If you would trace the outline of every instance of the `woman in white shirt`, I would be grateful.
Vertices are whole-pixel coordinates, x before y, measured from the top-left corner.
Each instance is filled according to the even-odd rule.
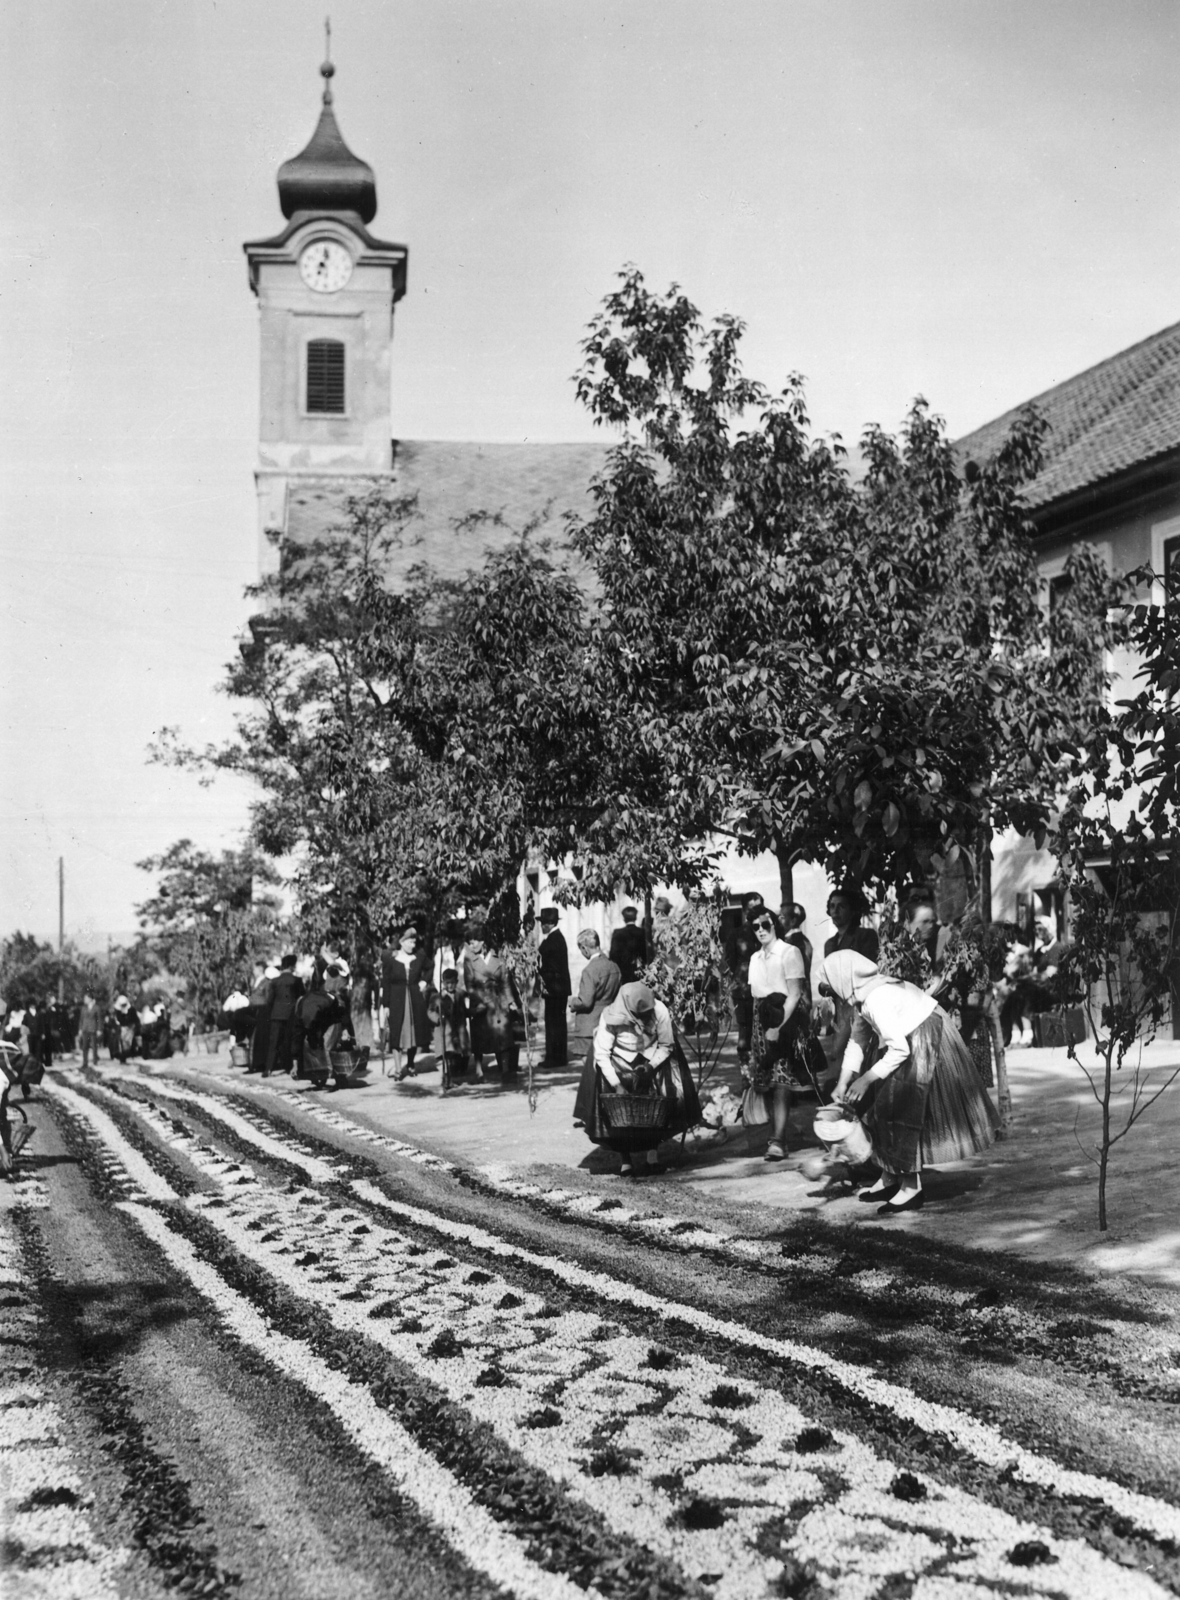
[[[1000,1120],[953,1021],[941,1011],[933,997],[910,983],[883,975],[874,963],[853,950],[835,952],[825,960],[826,981],[836,995],[854,1009],[852,1028],[834,1097],[855,1106],[872,1140],[874,1157],[883,1169],[880,1180],[860,1196],[861,1201],[881,1201],[878,1214],[891,1215],[921,1207],[923,1200],[921,1169],[933,1162],[964,1159],[991,1146]]]
[[[811,1039],[809,994],[804,956],[799,947],[782,939],[776,916],[764,908],[753,917],[752,928],[759,947],[750,958],[749,981],[753,1007],[751,1065],[742,1071],[752,1089],[768,1098],[773,1133],[765,1154],[766,1161],[784,1160],[791,1092],[805,1091],[811,1086],[807,1081],[825,1066],[817,1042]]]

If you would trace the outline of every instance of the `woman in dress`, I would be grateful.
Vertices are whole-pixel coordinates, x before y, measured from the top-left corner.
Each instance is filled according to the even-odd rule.
[[[879,952],[879,940],[876,931],[861,924],[870,907],[862,892],[854,886],[846,884],[830,895],[827,905],[827,914],[836,931],[824,944],[824,958],[840,950],[855,950],[875,963]]]
[[[412,1072],[417,1049],[430,1047],[431,1025],[427,1014],[426,993],[428,986],[426,957],[419,953],[419,934],[414,924],[406,924],[399,933],[397,946],[382,951],[382,1003],[388,1014],[389,1049],[395,1056],[395,1075],[399,1081]]]
[[[519,1057],[517,1027],[523,1020],[523,1005],[513,975],[499,948],[478,931],[471,931],[468,936],[462,983],[468,998],[471,1046],[477,1079],[483,1077],[483,1056],[493,1053],[503,1080],[512,1080],[517,1076]]]
[[[758,945],[749,962],[749,982],[753,1003],[752,1064],[742,1072],[751,1088],[768,1099],[773,1131],[764,1158],[773,1163],[784,1159],[787,1152],[787,1125],[792,1090],[807,1093],[826,1064],[817,1043],[811,1038],[809,992],[803,951],[781,937],[778,919],[765,907],[754,916],[752,926]]]
[[[626,983],[600,1016],[573,1110],[593,1143],[621,1153],[620,1177],[664,1172],[657,1152],[662,1141],[685,1131],[703,1120],[693,1076],[675,1036],[670,1011],[644,983]],[[634,1125],[622,1114],[611,1117],[611,1102],[631,1096],[665,1100],[668,1112],[658,1125]]]
[[[882,1168],[881,1178],[859,1198],[879,1202],[879,1215],[891,1216],[922,1207],[922,1169],[933,1162],[964,1159],[991,1146],[1000,1121],[952,1020],[941,1011],[933,997],[914,985],[882,974],[873,962],[853,951],[834,952],[825,962],[826,982],[853,1013],[851,1036],[842,1061],[835,1097],[855,1107],[872,1141],[874,1158]]]

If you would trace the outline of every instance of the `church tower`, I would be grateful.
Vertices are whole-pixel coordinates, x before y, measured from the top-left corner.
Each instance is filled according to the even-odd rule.
[[[307,148],[279,167],[278,196],[286,225],[275,237],[245,244],[250,285],[258,300],[260,317],[261,393],[257,483],[262,570],[273,568],[275,555],[265,536],[268,530],[286,528],[289,495],[297,485],[392,473],[390,380],[394,306],[405,293],[408,249],[376,238],[367,230],[378,209],[373,170],[346,147],[335,118],[331,82],[335,70],[329,58],[320,69],[324,80],[322,111]]]

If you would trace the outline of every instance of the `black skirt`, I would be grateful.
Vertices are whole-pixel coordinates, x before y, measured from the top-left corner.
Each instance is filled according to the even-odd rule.
[[[993,1142],[1001,1119],[981,1083],[977,1069],[952,1020],[937,1010],[909,1036],[910,1057],[876,1086],[861,1116],[872,1140],[874,1157],[888,1173],[912,1173],[939,1161],[963,1160],[988,1148]]]
[[[593,1040],[588,1049],[574,1106],[574,1119],[582,1123],[592,1143],[624,1153],[655,1149],[666,1139],[678,1136],[702,1121],[703,1117],[694,1078],[678,1039],[667,1061],[655,1070],[652,1092],[668,1100],[668,1119],[661,1127],[611,1127],[603,1116],[601,1102],[617,1093],[604,1080],[596,1065]]]

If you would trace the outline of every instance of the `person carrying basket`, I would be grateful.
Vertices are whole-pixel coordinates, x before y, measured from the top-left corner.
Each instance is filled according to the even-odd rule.
[[[693,1077],[675,1035],[670,1013],[644,983],[625,984],[599,1019],[580,1085],[574,1112],[593,1143],[621,1153],[620,1176],[629,1177],[665,1171],[657,1153],[663,1140],[681,1134],[703,1119]]]

